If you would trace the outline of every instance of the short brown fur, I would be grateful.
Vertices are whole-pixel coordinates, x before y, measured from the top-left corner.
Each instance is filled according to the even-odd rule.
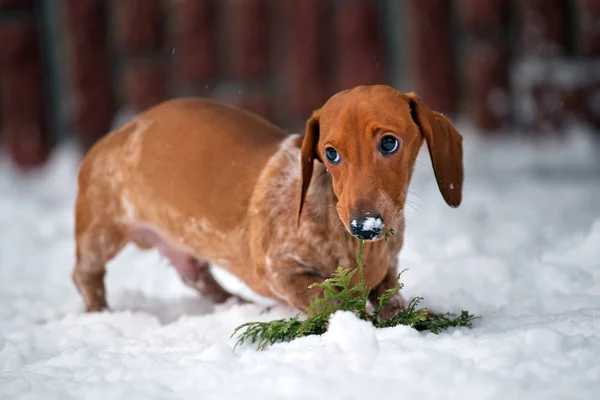
[[[151,108],[98,142],[86,156],[80,168],[75,230],[77,259],[73,277],[89,312],[107,308],[104,284],[105,265],[131,240],[143,248],[158,247],[172,260],[186,282],[216,301],[223,301],[229,296],[208,273],[208,263],[217,264],[238,277],[255,292],[304,310],[320,289],[307,289],[310,284],[323,281],[339,266],[353,268],[359,241],[349,233],[350,216],[368,210],[378,211],[385,222],[386,231],[392,227],[397,234],[384,243],[383,232],[365,246],[365,280],[373,289],[372,300],[394,285],[397,274],[397,257],[403,242],[405,200],[416,158],[423,142],[427,143],[440,190],[447,203],[454,207],[460,205],[463,179],[462,162],[462,138],[446,118],[430,110],[413,94],[403,94],[387,86],[360,86],[337,94],[310,118],[304,136],[287,135],[279,128],[248,112],[207,100],[193,99],[171,100]],[[378,150],[378,143],[383,135],[392,135],[400,140],[400,150],[392,156],[382,157]],[[343,161],[334,166],[323,156],[326,146],[335,146]],[[391,315],[403,307],[402,299],[398,296],[388,304],[384,315]]]

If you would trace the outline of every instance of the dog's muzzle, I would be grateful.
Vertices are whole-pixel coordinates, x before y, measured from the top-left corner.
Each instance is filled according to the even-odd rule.
[[[378,237],[384,229],[385,225],[382,218],[378,215],[366,217],[358,218],[351,218],[350,223],[350,230],[351,234],[361,240],[372,240]]]

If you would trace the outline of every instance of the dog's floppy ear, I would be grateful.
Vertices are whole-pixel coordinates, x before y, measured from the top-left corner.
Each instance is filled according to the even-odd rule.
[[[462,189],[464,176],[463,169],[463,160],[462,137],[447,118],[437,112],[431,110],[413,93],[408,94],[412,118],[419,127],[427,144],[439,190],[447,204],[452,207],[458,207],[462,199]]]
[[[301,160],[300,164],[301,170],[301,186],[300,195],[297,208],[297,223],[299,223],[303,206],[313,172],[313,163],[314,159],[320,159],[318,153],[317,146],[319,139],[320,128],[319,125],[319,110],[315,111],[307,122],[304,136],[300,138],[301,140]]]

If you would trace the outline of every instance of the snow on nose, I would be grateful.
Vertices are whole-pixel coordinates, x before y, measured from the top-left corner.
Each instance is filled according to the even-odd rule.
[[[371,240],[377,237],[383,230],[385,226],[384,222],[380,216],[374,217],[368,217],[360,219],[352,219],[350,225],[350,230],[353,235],[358,238],[362,240]]]

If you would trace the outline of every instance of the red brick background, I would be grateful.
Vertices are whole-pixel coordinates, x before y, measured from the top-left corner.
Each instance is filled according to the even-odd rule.
[[[336,82],[335,91],[345,90],[358,85],[373,84],[381,83],[386,81],[386,65],[383,52],[383,42],[381,33],[382,25],[377,2],[362,0],[341,3],[336,11],[334,20],[335,34],[334,48],[337,56],[334,62]]]
[[[109,51],[106,32],[106,2],[102,0],[61,0],[64,19],[64,35],[66,47],[65,66],[70,93],[70,109],[72,113],[69,117],[73,131],[83,145],[84,149],[88,149],[95,141],[109,130],[115,110],[112,76],[109,67]]]
[[[169,10],[168,33],[171,38],[173,66],[173,77],[175,84],[179,87],[191,86],[202,87],[216,78],[218,65],[217,54],[217,36],[216,5],[213,0],[181,0],[169,2]]]
[[[2,121],[2,131],[5,143],[15,162],[25,167],[40,165],[47,159],[50,145],[45,112],[44,95],[42,76],[42,66],[39,52],[30,50],[39,48],[38,31],[34,20],[30,17],[0,24],[0,67],[2,71],[0,77]]]
[[[120,47],[125,51],[132,52],[137,52],[157,49],[161,41],[161,22],[163,13],[160,0],[112,0],[112,6],[114,11],[115,29],[119,38]]]
[[[582,54],[586,56],[600,56],[600,0],[579,0],[579,7],[577,17],[577,27],[578,25],[577,35],[579,39],[579,48]]]
[[[459,4],[463,11],[460,23],[466,35],[466,44],[462,55],[465,62],[465,92],[466,113],[477,126],[488,131],[497,131],[508,126],[509,108],[509,64],[510,58],[507,39],[504,33],[504,18],[508,10],[508,2],[501,0],[461,0]]]
[[[450,14],[452,3],[446,0],[409,0],[408,15],[411,38],[409,58],[411,67],[411,74],[414,90],[424,102],[434,109],[440,112],[450,114],[456,111],[456,87],[454,55],[454,44],[452,35]]]
[[[281,14],[288,25],[284,48],[283,67],[286,75],[284,84],[288,106],[286,110],[288,115],[292,118],[301,118],[307,116],[322,102],[333,89],[333,85],[329,79],[330,71],[328,60],[328,49],[330,45],[328,39],[333,31],[331,24],[331,13],[325,1],[319,0],[282,0],[281,5]]]
[[[270,28],[269,2],[265,0],[224,0],[226,6],[226,30],[229,34],[226,48],[230,49],[231,71],[232,76],[241,79],[265,78],[270,72],[270,54],[269,50]]]
[[[522,0],[515,3],[517,9],[519,24],[519,32],[518,36],[519,44],[519,50],[523,55],[554,56],[559,56],[564,54],[566,50],[566,7],[567,3],[563,0]]]
[[[0,48],[1,138],[17,164],[28,166],[43,164],[51,149],[52,137],[76,136],[84,151],[111,128],[118,110],[138,112],[174,96],[205,96],[241,106],[259,114],[289,130],[301,130],[306,118],[336,91],[364,84],[404,82],[400,90],[415,91],[430,107],[454,117],[465,115],[481,133],[511,130],[540,134],[562,132],[573,120],[600,130],[600,62],[600,0],[214,0],[55,0],[59,46],[49,47],[40,0],[0,0]],[[58,96],[48,88],[60,85],[48,71],[50,47],[58,53],[56,69],[63,78],[65,96]],[[53,132],[48,120],[49,113],[59,113],[67,122],[69,132]],[[407,60],[398,69],[397,59]]]

